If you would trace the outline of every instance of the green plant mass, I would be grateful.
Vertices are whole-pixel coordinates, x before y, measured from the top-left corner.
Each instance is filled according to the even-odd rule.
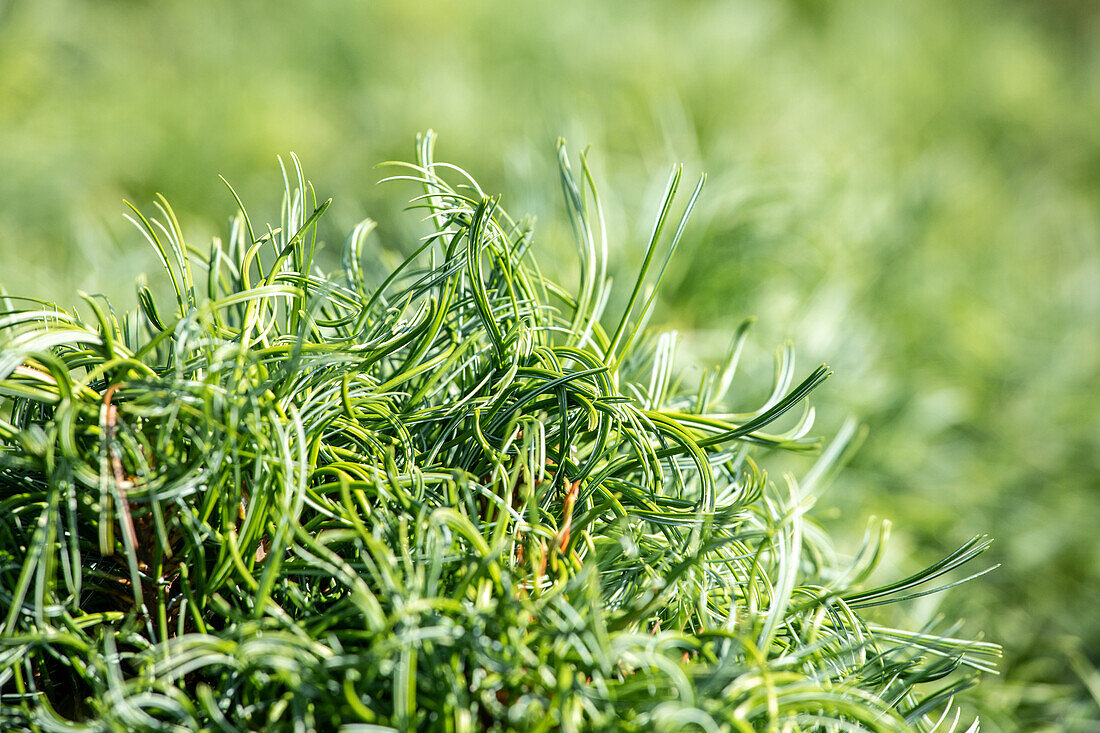
[[[513,219],[460,168],[433,161],[431,134],[392,179],[419,187],[412,204],[430,229],[408,258],[377,282],[361,263],[374,224],[365,221],[348,236],[339,273],[329,276],[319,264],[317,224],[326,209],[293,160],[278,226],[259,226],[241,208],[227,237],[201,249],[188,242],[167,201],[151,219],[134,209],[134,220],[162,259],[174,300],[168,307],[142,284],[139,312],[119,314],[102,298],[86,296],[78,314],[30,298],[6,298],[0,325],[0,728],[43,731],[236,730],[625,730],[944,730],[971,725],[951,701],[1000,655],[993,643],[956,639],[954,627],[895,628],[875,622],[876,606],[915,598],[960,582],[956,570],[988,546],[980,536],[920,573],[880,585],[870,583],[888,526],[875,523],[856,558],[842,559],[809,512],[855,442],[851,424],[822,450],[806,398],[830,373],[823,365],[798,379],[789,347],[777,352],[774,389],[761,405],[744,405],[733,378],[749,328],[735,331],[725,363],[689,375],[675,364],[676,333],[647,334],[656,291],[703,185],[679,199],[680,171],[670,176],[636,282],[611,292],[604,221],[589,167],[560,150],[561,181],[580,260],[573,286],[559,284],[536,265],[537,239],[529,222]],[[771,480],[764,468],[784,451],[820,452],[805,475]]]

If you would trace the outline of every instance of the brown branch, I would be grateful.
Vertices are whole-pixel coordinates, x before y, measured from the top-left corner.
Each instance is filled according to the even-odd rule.
[[[136,550],[138,546],[137,537],[124,483],[125,481],[120,453],[114,443],[115,431],[117,423],[117,407],[111,401],[117,385],[111,384],[104,394],[103,401],[106,408],[105,425],[107,444],[118,495],[120,523],[122,527],[126,541]]]

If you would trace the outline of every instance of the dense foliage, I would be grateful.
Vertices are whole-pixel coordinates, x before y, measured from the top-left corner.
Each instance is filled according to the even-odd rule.
[[[322,235],[335,242],[367,213],[380,220],[370,253],[401,248],[416,220],[395,215],[403,199],[373,185],[375,161],[404,156],[410,130],[436,125],[452,153],[491,191],[507,191],[508,209],[538,215],[541,261],[564,261],[560,200],[538,183],[553,177],[552,141],[561,133],[594,149],[612,241],[608,271],[618,281],[633,277],[668,160],[708,170],[709,183],[662,288],[653,326],[678,328],[683,363],[715,363],[745,313],[761,315],[745,348],[740,385],[755,395],[768,370],[766,347],[791,337],[806,363],[830,362],[836,373],[815,398],[818,431],[831,435],[851,412],[870,430],[820,519],[841,548],[859,544],[865,516],[898,519],[882,569],[902,576],[934,560],[981,529],[998,538],[987,554],[1003,568],[964,592],[942,596],[944,614],[980,619],[990,638],[1006,643],[1000,673],[964,696],[981,707],[985,730],[1100,731],[1100,559],[1095,538],[1100,519],[1100,285],[1100,3],[1077,0],[828,0],[561,0],[551,3],[362,2],[358,0],[299,0],[278,8],[264,2],[97,0],[0,0],[0,287],[73,306],[77,289],[109,295],[118,309],[135,308],[129,282],[157,264],[117,211],[122,197],[144,204],[164,190],[195,242],[221,231],[225,192],[211,172],[224,172],[255,211],[275,210],[267,169],[276,151],[296,150],[339,205],[321,220]],[[910,607],[930,616],[930,600]]]
[[[176,302],[167,310],[141,285],[140,312],[119,315],[101,298],[85,297],[84,316],[25,298],[7,298],[0,326],[0,726],[39,730],[454,730],[927,730],[959,724],[949,699],[1000,652],[993,644],[873,624],[862,609],[934,592],[988,543],[978,537],[921,574],[866,588],[888,528],[878,523],[854,561],[839,559],[807,512],[845,454],[854,430],[849,424],[801,480],[770,481],[762,466],[775,451],[816,451],[806,396],[829,375],[823,365],[797,383],[790,347],[778,350],[773,394],[754,410],[742,407],[733,381],[748,325],[736,332],[726,362],[689,384],[675,364],[676,333],[646,334],[656,290],[702,187],[701,179],[678,218],[672,214],[681,172],[670,177],[642,265],[622,313],[611,318],[604,219],[584,157],[576,176],[562,147],[561,179],[580,257],[580,281],[570,289],[541,274],[530,224],[512,219],[459,168],[433,161],[430,134],[396,179],[416,181],[430,234],[382,283],[369,283],[359,259],[374,223],[364,222],[347,238],[342,272],[327,277],[315,263],[318,219],[325,211],[294,161],[278,228],[256,228],[241,207],[228,238],[201,250],[187,242],[171,208],[162,200],[158,218],[133,217],[163,261]]]

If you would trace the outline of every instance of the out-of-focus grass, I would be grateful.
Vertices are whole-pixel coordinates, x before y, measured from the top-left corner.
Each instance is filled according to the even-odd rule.
[[[557,201],[534,197],[553,173],[555,136],[592,146],[594,164],[617,198],[606,202],[620,264],[637,265],[657,190],[645,189],[679,159],[712,177],[658,316],[688,332],[702,355],[725,348],[706,336],[754,312],[760,316],[758,344],[789,334],[808,362],[829,360],[838,372],[818,403],[827,422],[853,411],[871,426],[870,439],[834,491],[837,533],[858,532],[869,512],[891,517],[902,527],[897,565],[916,567],[979,530],[992,533],[1004,568],[958,595],[1007,652],[1003,685],[983,685],[988,727],[1059,725],[1100,718],[1083,682],[1100,662],[1100,554],[1094,532],[1100,519],[1100,134],[1100,20],[1085,3],[773,2],[446,3],[242,2],[39,1],[0,4],[0,280],[6,288],[71,301],[76,288],[126,296],[134,274],[156,266],[121,218],[123,196],[144,205],[156,190],[167,194],[189,226],[214,230],[229,198],[215,173],[231,178],[247,201],[264,201],[274,154],[294,149],[341,204],[333,232],[369,213],[393,221],[374,185],[378,160],[406,156],[412,132],[434,126],[447,157],[477,173],[488,190],[510,191],[512,208],[541,212],[543,238],[568,225]]]

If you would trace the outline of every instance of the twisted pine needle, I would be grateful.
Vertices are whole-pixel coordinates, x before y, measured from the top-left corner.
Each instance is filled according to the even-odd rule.
[[[923,573],[877,588],[864,587],[887,535],[882,524],[851,567],[839,563],[808,515],[821,482],[843,462],[851,428],[822,455],[802,486],[774,487],[762,467],[763,449],[816,450],[806,398],[829,374],[823,365],[795,385],[793,353],[780,350],[774,394],[757,409],[735,414],[726,405],[748,326],[740,328],[728,361],[690,388],[674,376],[675,336],[646,333],[653,295],[639,296],[660,279],[702,186],[696,187],[669,242],[663,235],[681,174],[674,172],[627,309],[617,318],[608,315],[607,235],[590,171],[582,156],[578,180],[561,144],[561,181],[582,267],[575,292],[553,281],[536,266],[531,225],[514,220],[461,169],[434,160],[430,133],[393,179],[415,183],[430,232],[406,261],[373,287],[359,259],[374,222],[361,223],[346,240],[342,272],[328,276],[317,266],[317,224],[326,209],[293,157],[278,227],[255,228],[241,203],[228,238],[202,251],[190,244],[166,200],[151,219],[134,208],[132,219],[159,254],[176,301],[159,308],[148,286],[139,285],[139,311],[118,317],[102,298],[84,296],[83,314],[26,298],[6,298],[0,325],[0,725],[41,731],[216,730],[934,730],[959,724],[950,700],[1000,653],[993,644],[870,624],[859,609],[934,591],[933,582],[986,548],[979,538]],[[776,427],[784,414],[801,407],[804,415],[792,429]]]

